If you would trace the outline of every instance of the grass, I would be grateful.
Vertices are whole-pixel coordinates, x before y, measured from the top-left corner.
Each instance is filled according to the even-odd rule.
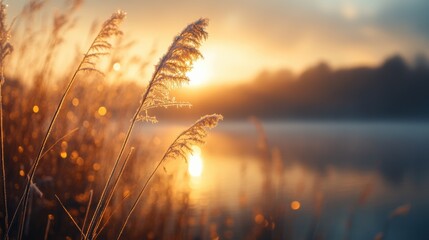
[[[124,12],[119,11],[113,14],[103,25],[100,31],[87,51],[67,85],[63,93],[52,118],[49,123],[49,125],[34,163],[29,174],[29,179],[25,187],[23,195],[22,222],[19,232],[18,239],[22,239],[23,228],[26,222],[27,210],[27,206],[29,199],[29,195],[30,187],[32,183],[46,145],[47,141],[51,134],[54,125],[62,108],[66,98],[76,79],[78,73],[82,71],[96,71],[94,60],[108,53],[107,51],[111,48],[111,44],[107,41],[111,36],[123,34],[119,30],[119,23],[126,17]]]
[[[61,81],[53,82],[57,65],[55,58],[60,54],[61,44],[66,35],[73,27],[72,18],[81,1],[70,1],[67,11],[54,16],[52,27],[35,30],[33,20],[43,10],[45,2],[33,0],[26,5],[14,23],[14,28],[8,29],[5,24],[6,16],[6,6],[1,2],[1,76],[4,81],[3,69],[7,70],[6,90],[0,93],[7,97],[4,102],[5,110],[1,109],[2,171],[4,212],[2,234],[4,238],[23,239],[34,235],[37,228],[32,217],[47,216],[47,222],[42,235],[46,240],[52,231],[57,231],[51,225],[61,225],[58,221],[70,221],[76,230],[66,227],[66,231],[77,231],[81,239],[105,238],[101,233],[114,214],[106,215],[117,202],[112,200],[125,187],[118,187],[129,162],[133,155],[132,133],[138,121],[157,122],[155,115],[149,115],[157,108],[190,106],[190,103],[178,102],[170,94],[171,90],[189,82],[186,73],[192,69],[193,62],[202,56],[198,49],[207,35],[205,29],[208,23],[208,19],[200,19],[186,27],[174,40],[167,52],[158,64],[139,102],[135,99],[138,105],[127,130],[107,140],[101,130],[109,127],[109,121],[104,118],[109,108],[109,118],[113,118],[115,113],[130,113],[121,106],[106,108],[106,101],[114,96],[100,97],[107,85],[102,79],[112,72],[98,67],[100,60],[107,59],[112,66],[115,62],[111,54],[114,44],[113,39],[121,36],[120,23],[125,19],[125,13],[121,11],[116,12],[101,26],[100,30],[79,62],[73,61],[77,66],[73,72],[65,71],[59,75]],[[138,196],[134,200],[116,239],[120,238],[129,220],[158,169],[167,159],[186,158],[186,154],[193,151],[191,145],[202,144],[207,134],[207,129],[215,127],[222,115],[208,115],[203,117],[177,137],[167,150],[139,191]],[[98,197],[92,195],[98,192],[94,174],[102,168],[107,173],[103,189]],[[82,206],[86,204],[86,208],[79,207],[81,214],[77,214],[70,206],[71,194]],[[113,161],[109,171],[109,164],[96,162],[117,152],[117,156]],[[44,215],[45,208],[50,212],[60,208],[67,216],[61,218],[62,213]],[[35,52],[38,59],[44,62],[39,65],[31,65],[31,61],[34,56],[29,52]],[[64,159],[70,159],[74,168],[66,169]],[[12,45],[15,49],[6,67],[5,56],[11,53]],[[7,129],[3,132],[3,115],[7,115]],[[124,209],[129,193],[117,207]],[[121,183],[131,182],[138,187],[136,179],[126,179]],[[14,209],[13,217],[9,221],[8,212],[10,208]],[[48,46],[46,53],[39,49],[40,45]],[[6,192],[11,185],[15,188],[12,194]],[[144,67],[144,62],[138,60],[133,63]],[[5,172],[6,166],[12,174],[7,178]],[[124,89],[128,96],[133,96],[133,91]],[[108,146],[111,151],[105,152],[101,145]],[[84,79],[86,83],[79,85],[78,80]],[[32,42],[26,39],[25,35],[32,37]],[[53,99],[58,99],[56,105],[52,105]],[[34,82],[27,85],[22,83],[27,81]],[[20,100],[16,97],[29,96]],[[70,232],[65,232],[66,235],[75,235]],[[12,36],[9,45],[9,32]],[[50,188],[43,183],[55,186]],[[123,154],[129,152],[124,160]],[[13,184],[11,180],[19,180]],[[38,187],[35,182],[42,183]],[[83,220],[78,219],[83,214]]]
[[[3,109],[3,101],[2,94],[3,84],[5,80],[4,75],[4,62],[6,57],[11,53],[12,49],[11,45],[8,43],[9,37],[9,31],[6,27],[5,21],[6,17],[6,8],[4,4],[0,1],[0,124],[1,158],[2,178],[3,186],[2,184],[3,192],[4,213],[5,229],[9,229],[8,217],[7,194],[6,183],[5,160],[4,156],[5,152],[4,146],[4,130]]]

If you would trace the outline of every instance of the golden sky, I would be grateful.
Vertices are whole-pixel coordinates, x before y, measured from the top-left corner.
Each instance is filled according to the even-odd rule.
[[[302,70],[323,60],[335,67],[345,67],[359,65],[374,65],[393,54],[400,54],[411,60],[417,53],[429,54],[429,21],[428,16],[429,2],[425,0],[411,0],[407,1],[395,0],[231,0],[162,0],[152,1],[130,0],[86,0],[80,9],[78,26],[84,26],[81,34],[87,33],[87,27],[96,19],[102,21],[118,8],[129,13],[123,27],[125,33],[128,38],[138,41],[137,51],[141,52],[141,56],[147,56],[153,47],[158,51],[151,63],[154,64],[167,48],[174,35],[181,31],[187,24],[201,17],[210,18],[209,38],[204,44],[202,50],[205,60],[197,65],[195,74],[212,84],[236,83],[238,81],[250,80],[263,70],[275,70],[286,68],[298,73]],[[14,16],[27,0],[5,0],[9,7],[9,16]],[[51,0],[51,11],[61,8],[63,1]]]

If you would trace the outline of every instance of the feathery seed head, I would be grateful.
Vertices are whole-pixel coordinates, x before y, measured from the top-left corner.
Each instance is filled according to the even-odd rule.
[[[112,36],[116,36],[124,34],[119,30],[119,26],[120,24],[124,19],[126,15],[125,11],[119,10],[117,12],[113,13],[111,17],[106,21],[104,22],[101,30],[99,34],[99,37],[104,38],[108,38]]]
[[[82,5],[84,0],[69,0],[70,4],[71,4],[71,8],[70,8],[72,11],[77,9]]]
[[[220,120],[223,120],[223,116],[218,114],[214,114],[208,115],[202,117],[197,121],[189,128],[181,133],[171,145],[163,157],[162,162],[170,158],[180,158],[187,159],[187,154],[192,152],[192,145],[200,145],[205,143],[204,140],[208,133],[208,130],[213,128],[217,125]]]
[[[42,9],[47,2],[46,0],[31,0],[24,6],[23,10],[23,14],[27,16],[31,15],[32,13],[41,9]]]
[[[111,17],[103,23],[102,27],[88,51],[85,55],[83,61],[82,66],[78,71],[93,71],[103,74],[95,68],[95,60],[102,56],[107,55],[112,47],[111,43],[108,41],[111,37],[116,36],[121,36],[123,33],[119,28],[120,23],[125,19],[126,13],[121,10],[116,11],[118,12],[113,13]]]
[[[174,85],[180,85],[184,82],[188,82],[189,80],[186,76],[187,72],[192,69],[193,62],[203,56],[198,49],[200,47],[202,40],[206,39],[208,35],[205,29],[208,24],[208,19],[200,19],[189,25],[177,36],[175,38],[167,53],[161,59],[159,64],[157,65],[155,75],[153,81],[156,82],[170,82]]]
[[[12,45],[8,42],[10,37],[10,32],[5,23],[6,17],[6,10],[7,6],[2,2],[4,1],[0,1],[0,65],[2,69],[3,67],[3,61],[5,57],[13,51],[13,49]],[[1,74],[2,75],[0,81],[3,82],[3,75]],[[0,70],[3,71],[3,69]]]
[[[0,42],[3,44],[10,38],[9,31],[6,26],[5,22],[6,18],[6,12],[7,6],[2,2],[4,1],[0,1]]]
[[[155,70],[141,103],[143,106],[141,112],[147,113],[147,110],[156,107],[161,107],[178,106],[176,107],[191,106],[187,103],[177,103],[174,98],[170,97],[170,90],[179,87],[183,84],[189,82],[189,77],[185,74],[192,69],[193,62],[202,56],[199,50],[199,48],[203,40],[207,38],[208,34],[205,30],[208,24],[208,19],[202,18],[189,25],[177,36],[174,39],[166,54],[160,59],[159,63],[155,66]],[[140,116],[140,119],[145,119],[152,118],[146,114],[146,116]]]
[[[402,205],[393,210],[390,215],[389,218],[393,218],[399,216],[407,215],[409,212],[411,208],[411,205],[409,204],[406,204]]]

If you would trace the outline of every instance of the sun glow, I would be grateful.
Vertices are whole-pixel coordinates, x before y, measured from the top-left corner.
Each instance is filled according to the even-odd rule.
[[[190,154],[188,160],[188,170],[189,174],[193,177],[197,177],[201,176],[203,169],[203,160],[201,156],[201,150],[199,147],[195,146],[193,146],[193,154]]]
[[[200,59],[193,64],[193,66],[192,70],[187,73],[188,78],[189,76],[190,81],[189,85],[193,87],[196,87],[201,86],[207,83],[211,76],[210,66],[205,59],[202,60]]]

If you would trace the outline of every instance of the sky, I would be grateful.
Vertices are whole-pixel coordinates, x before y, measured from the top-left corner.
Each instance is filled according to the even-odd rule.
[[[155,49],[156,53],[150,63],[154,65],[167,49],[173,37],[188,24],[201,17],[210,18],[209,37],[201,49],[205,59],[196,65],[194,75],[199,78],[200,83],[215,84],[227,84],[250,80],[264,70],[275,71],[282,69],[289,69],[297,73],[323,60],[334,67],[349,67],[359,65],[377,65],[392,54],[400,54],[410,60],[419,53],[429,55],[429,0],[359,0],[198,0],[162,0],[152,1],[130,0],[86,0],[80,8],[78,26],[88,26],[96,19],[102,21],[110,16],[117,9],[125,10],[128,14],[123,27],[126,36],[138,42],[137,52],[141,52],[141,56],[148,56],[151,50]],[[9,7],[9,16],[14,16],[27,0],[5,0]],[[50,0],[53,11],[61,7],[61,0]]]

